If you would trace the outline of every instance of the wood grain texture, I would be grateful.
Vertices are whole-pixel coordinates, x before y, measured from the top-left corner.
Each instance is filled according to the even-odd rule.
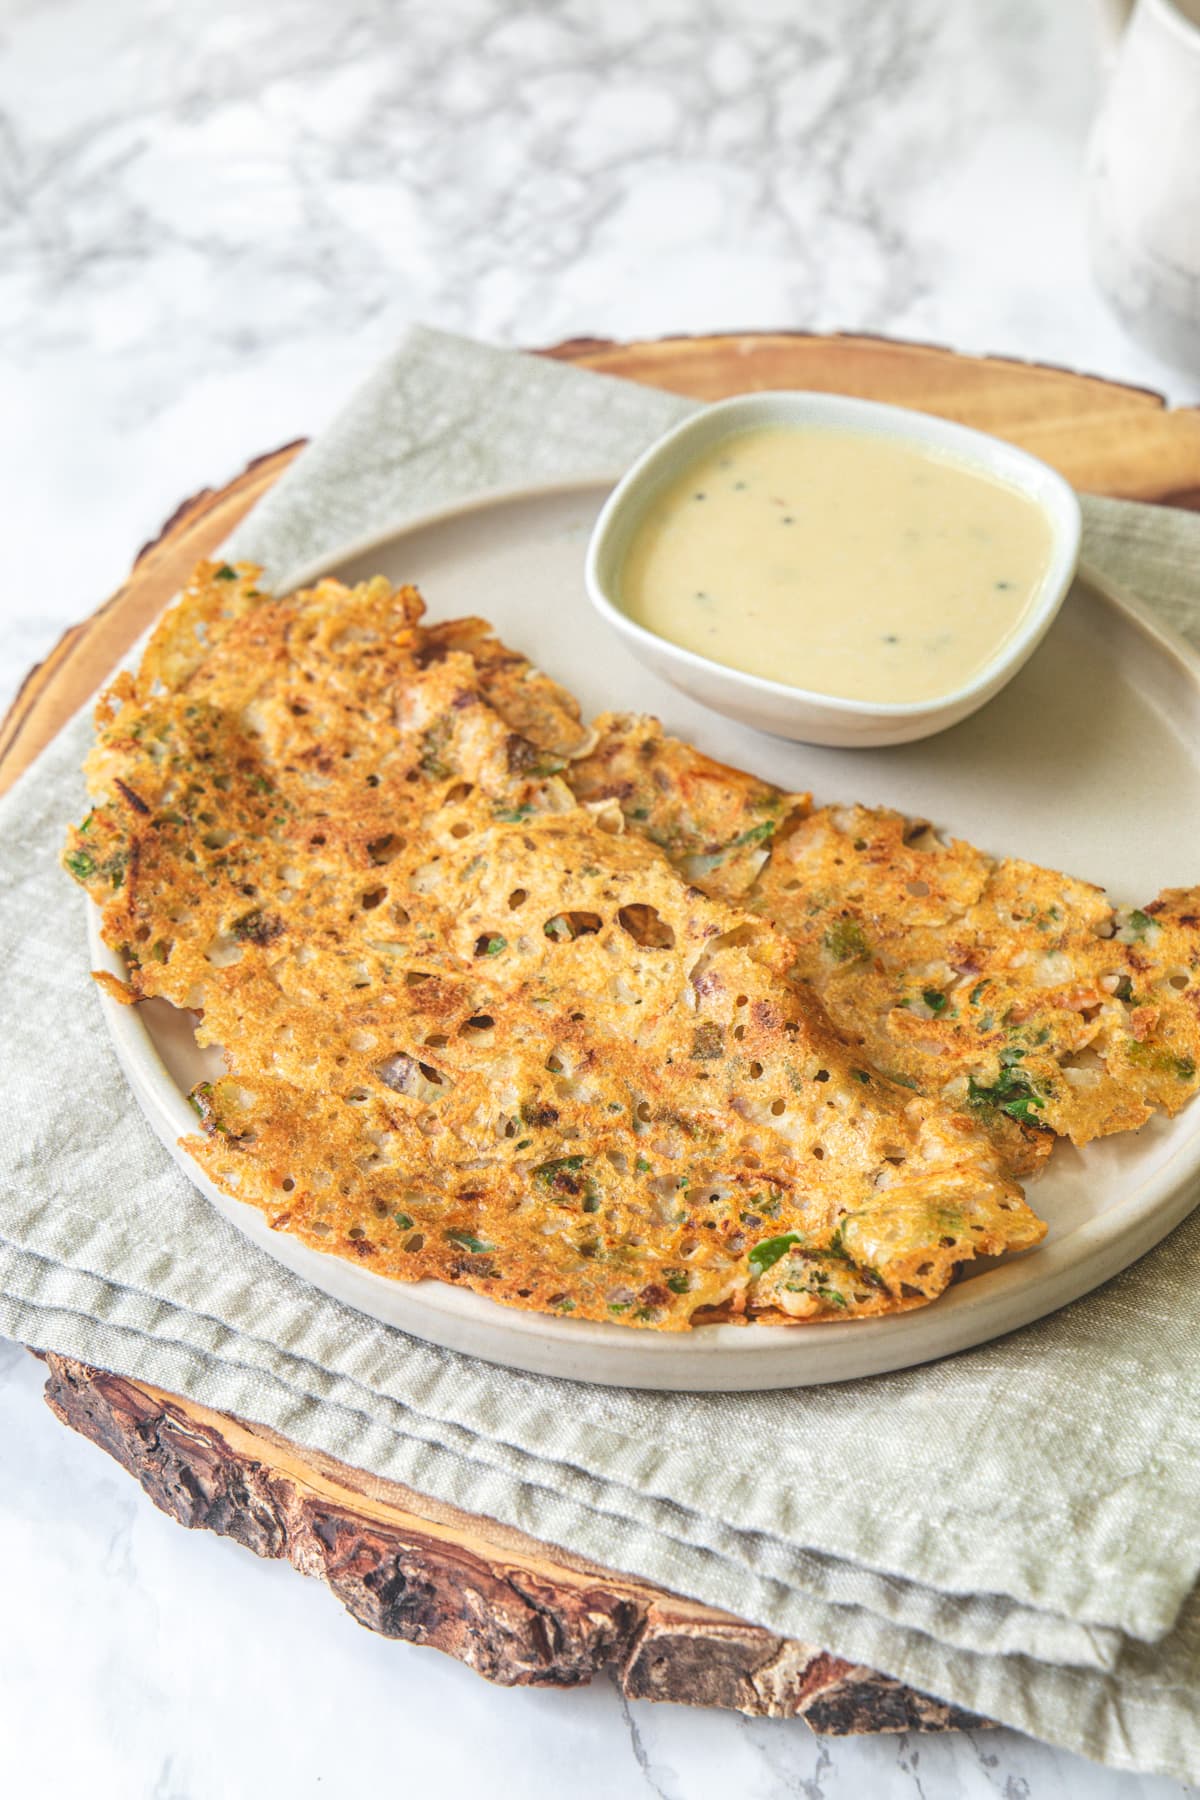
[[[1200,408],[1168,409],[1156,393],[1062,370],[1004,359],[963,356],[943,349],[870,337],[764,333],[680,338],[624,343],[579,338],[543,353],[558,360],[705,400],[770,388],[810,388],[908,405],[993,432],[1043,457],[1084,491],[1200,508]],[[195,562],[214,550],[302,448],[302,440],[260,457],[222,489],[204,491],[185,501],[138,558],[128,580],[96,613],[68,632],[48,658],[30,674],[0,731],[0,792],[91,694],[179,587]]]
[[[803,1717],[814,1730],[830,1734],[955,1729],[983,1722],[852,1663],[584,1561],[485,1519],[466,1514],[296,1446],[265,1428],[217,1414],[151,1387],[50,1355],[45,1398],[57,1417],[105,1450],[134,1475],[157,1506],[181,1524],[231,1536],[262,1557],[288,1559],[300,1572],[323,1579],[358,1623],[386,1637],[443,1651],[500,1686],[572,1687],[609,1674],[627,1696],[733,1709],[752,1716]]]
[[[723,1707],[765,1716],[802,1716],[820,1732],[944,1730],[979,1721],[864,1668],[580,1560],[564,1549],[539,1542],[298,1447],[261,1426],[227,1417],[140,1383],[50,1356],[47,1400],[59,1418],[115,1456],[162,1509],[189,1527],[215,1530],[325,1580],[357,1620],[382,1635],[439,1648],[501,1684],[571,1686],[609,1672],[627,1695]],[[581,339],[545,354],[706,400],[752,389],[807,387],[899,402],[991,430],[1044,456],[1078,486],[1099,492],[1200,506],[1200,413],[1168,410],[1156,395],[1064,371],[870,338],[763,334],[620,344]],[[26,683],[0,733],[0,791],[11,783],[94,690],[181,585],[196,560],[214,551],[302,447],[295,443],[254,461],[229,485],[188,499],[140,554],[127,582],[91,618],[72,629]]]
[[[1051,367],[995,357],[968,357],[935,347],[872,337],[758,333],[619,344],[580,339],[549,353],[607,374],[621,376],[698,398],[717,399],[734,392],[790,387],[841,393],[908,406],[980,428],[1018,444],[1052,464],[1080,490],[1200,509],[1200,408],[1169,409],[1155,392]]]
[[[65,633],[47,657],[28,674],[0,727],[0,793],[6,789],[103,682],[138,637],[179,590],[197,561],[211,553],[269,488],[303,446],[302,439],[253,460],[235,479],[219,490],[206,489],[182,502],[155,538],[140,550],[127,580],[98,610]]]

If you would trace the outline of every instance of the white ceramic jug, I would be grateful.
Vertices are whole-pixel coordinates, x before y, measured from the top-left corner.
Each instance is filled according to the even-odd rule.
[[[1109,0],[1108,15],[1119,35],[1109,89],[1092,138],[1089,162],[1088,224],[1093,268],[1100,286],[1132,335],[1181,368],[1200,376],[1200,0],[1139,0],[1131,7]]]

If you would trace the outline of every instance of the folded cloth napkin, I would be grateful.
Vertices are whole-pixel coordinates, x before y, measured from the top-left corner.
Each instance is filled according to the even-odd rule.
[[[409,1338],[317,1293],[245,1242],[182,1176],[143,1123],[110,1050],[89,975],[83,899],[55,866],[65,822],[79,813],[90,722],[80,715],[0,805],[0,947],[5,973],[4,1113],[0,1120],[0,1331],[262,1421],[305,1444],[874,1667],[1038,1736],[1119,1766],[1200,1778],[1200,1508],[1196,1506],[1200,1419],[1200,1216],[1106,1288],[1035,1326],[938,1364],[867,1381],[760,1395],[671,1395],[578,1386],[499,1369]],[[318,555],[476,491],[620,467],[691,403],[544,361],[415,329],[323,437],[303,453],[236,534],[229,551],[261,561],[277,586]],[[1159,509],[1088,501],[1085,554],[1200,641],[1200,519]]]

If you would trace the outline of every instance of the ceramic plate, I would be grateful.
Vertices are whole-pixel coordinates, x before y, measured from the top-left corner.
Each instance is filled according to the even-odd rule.
[[[598,482],[489,497],[416,523],[297,573],[290,586],[330,572],[351,581],[377,573],[421,585],[434,619],[478,612],[570,686],[590,714],[607,707],[650,711],[710,753],[796,790],[917,812],[995,852],[1017,854],[1101,883],[1121,901],[1144,902],[1164,887],[1200,879],[1200,659],[1139,609],[1084,573],[1047,638],[1017,679],[981,712],[942,735],[910,745],[875,751],[816,749],[768,737],[708,712],[642,668],[592,610],[583,592],[584,546],[610,484]],[[213,1068],[215,1053],[196,1050],[189,1016],[157,1000],[129,1009],[102,996],[108,1027],[138,1099],[163,1143],[226,1218],[271,1256],[335,1298],[424,1339],[522,1370],[618,1385],[704,1391],[760,1389],[824,1383],[902,1368],[974,1346],[1043,1316],[1112,1277],[1161,1239],[1200,1200],[1200,1106],[1080,1151],[1062,1144],[1028,1193],[1050,1228],[1042,1247],[1020,1258],[978,1265],[933,1305],[891,1318],[790,1328],[722,1325],[667,1335],[517,1312],[464,1289],[393,1282],[271,1231],[260,1212],[219,1192],[177,1145],[196,1125],[184,1095]],[[92,915],[95,965],[122,973],[120,962],[101,944]]]

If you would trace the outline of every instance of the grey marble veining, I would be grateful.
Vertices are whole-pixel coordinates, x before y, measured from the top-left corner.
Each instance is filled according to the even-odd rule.
[[[412,316],[506,342],[768,326],[869,329],[1072,364],[1186,394],[1184,383],[1127,342],[1092,289],[1085,265],[1080,189],[1083,142],[1100,81],[1097,35],[1087,0],[913,0],[716,4],[714,0],[552,0],[523,8],[488,0],[449,0],[438,7],[275,0],[250,8],[225,0],[10,0],[0,12],[0,482],[9,577],[2,598],[4,691],[64,626],[108,592],[184,493],[233,473],[247,455],[317,427]]]
[[[1199,391],[1131,345],[1105,310],[1086,273],[1081,198],[1083,145],[1102,82],[1097,31],[1087,0],[794,0],[442,1],[436,6],[317,0],[0,0],[0,509],[6,553],[0,596],[0,700],[66,625],[99,602],[184,493],[228,478],[250,455],[322,424],[411,317],[506,342],[763,327],[871,330],[1059,362],[1195,399]],[[285,1792],[353,1797],[399,1783],[435,1795],[552,1795],[923,1800],[1167,1800],[1183,1787],[1097,1769],[1006,1732],[823,1743],[799,1726],[621,1702],[606,1684],[571,1695],[496,1691],[439,1656],[381,1642],[356,1628],[317,1584],[162,1519],[116,1466],[60,1428],[38,1402],[39,1367],[11,1346],[0,1357],[0,1529],[6,1549],[6,1609],[0,1632],[0,1742],[14,1793],[179,1800]],[[70,1680],[70,1729],[63,1729],[62,1681]]]
[[[14,1793],[36,1800],[88,1794],[99,1800],[239,1800],[283,1793],[351,1800],[397,1787],[446,1800],[482,1793],[505,1800],[691,1800],[1026,1800],[1175,1800],[1191,1791],[1170,1781],[1115,1774],[1005,1731],[977,1731],[945,1738],[816,1739],[803,1724],[625,1701],[605,1681],[572,1693],[499,1690],[435,1652],[384,1642],[355,1625],[322,1586],[206,1533],[188,1534],[156,1511],[118,1466],[52,1420],[38,1398],[44,1371],[27,1353],[5,1345],[0,1354],[0,1519],[6,1558],[5,1622],[0,1643],[0,1736]],[[70,1730],[62,1730],[64,1682],[70,1690]]]

